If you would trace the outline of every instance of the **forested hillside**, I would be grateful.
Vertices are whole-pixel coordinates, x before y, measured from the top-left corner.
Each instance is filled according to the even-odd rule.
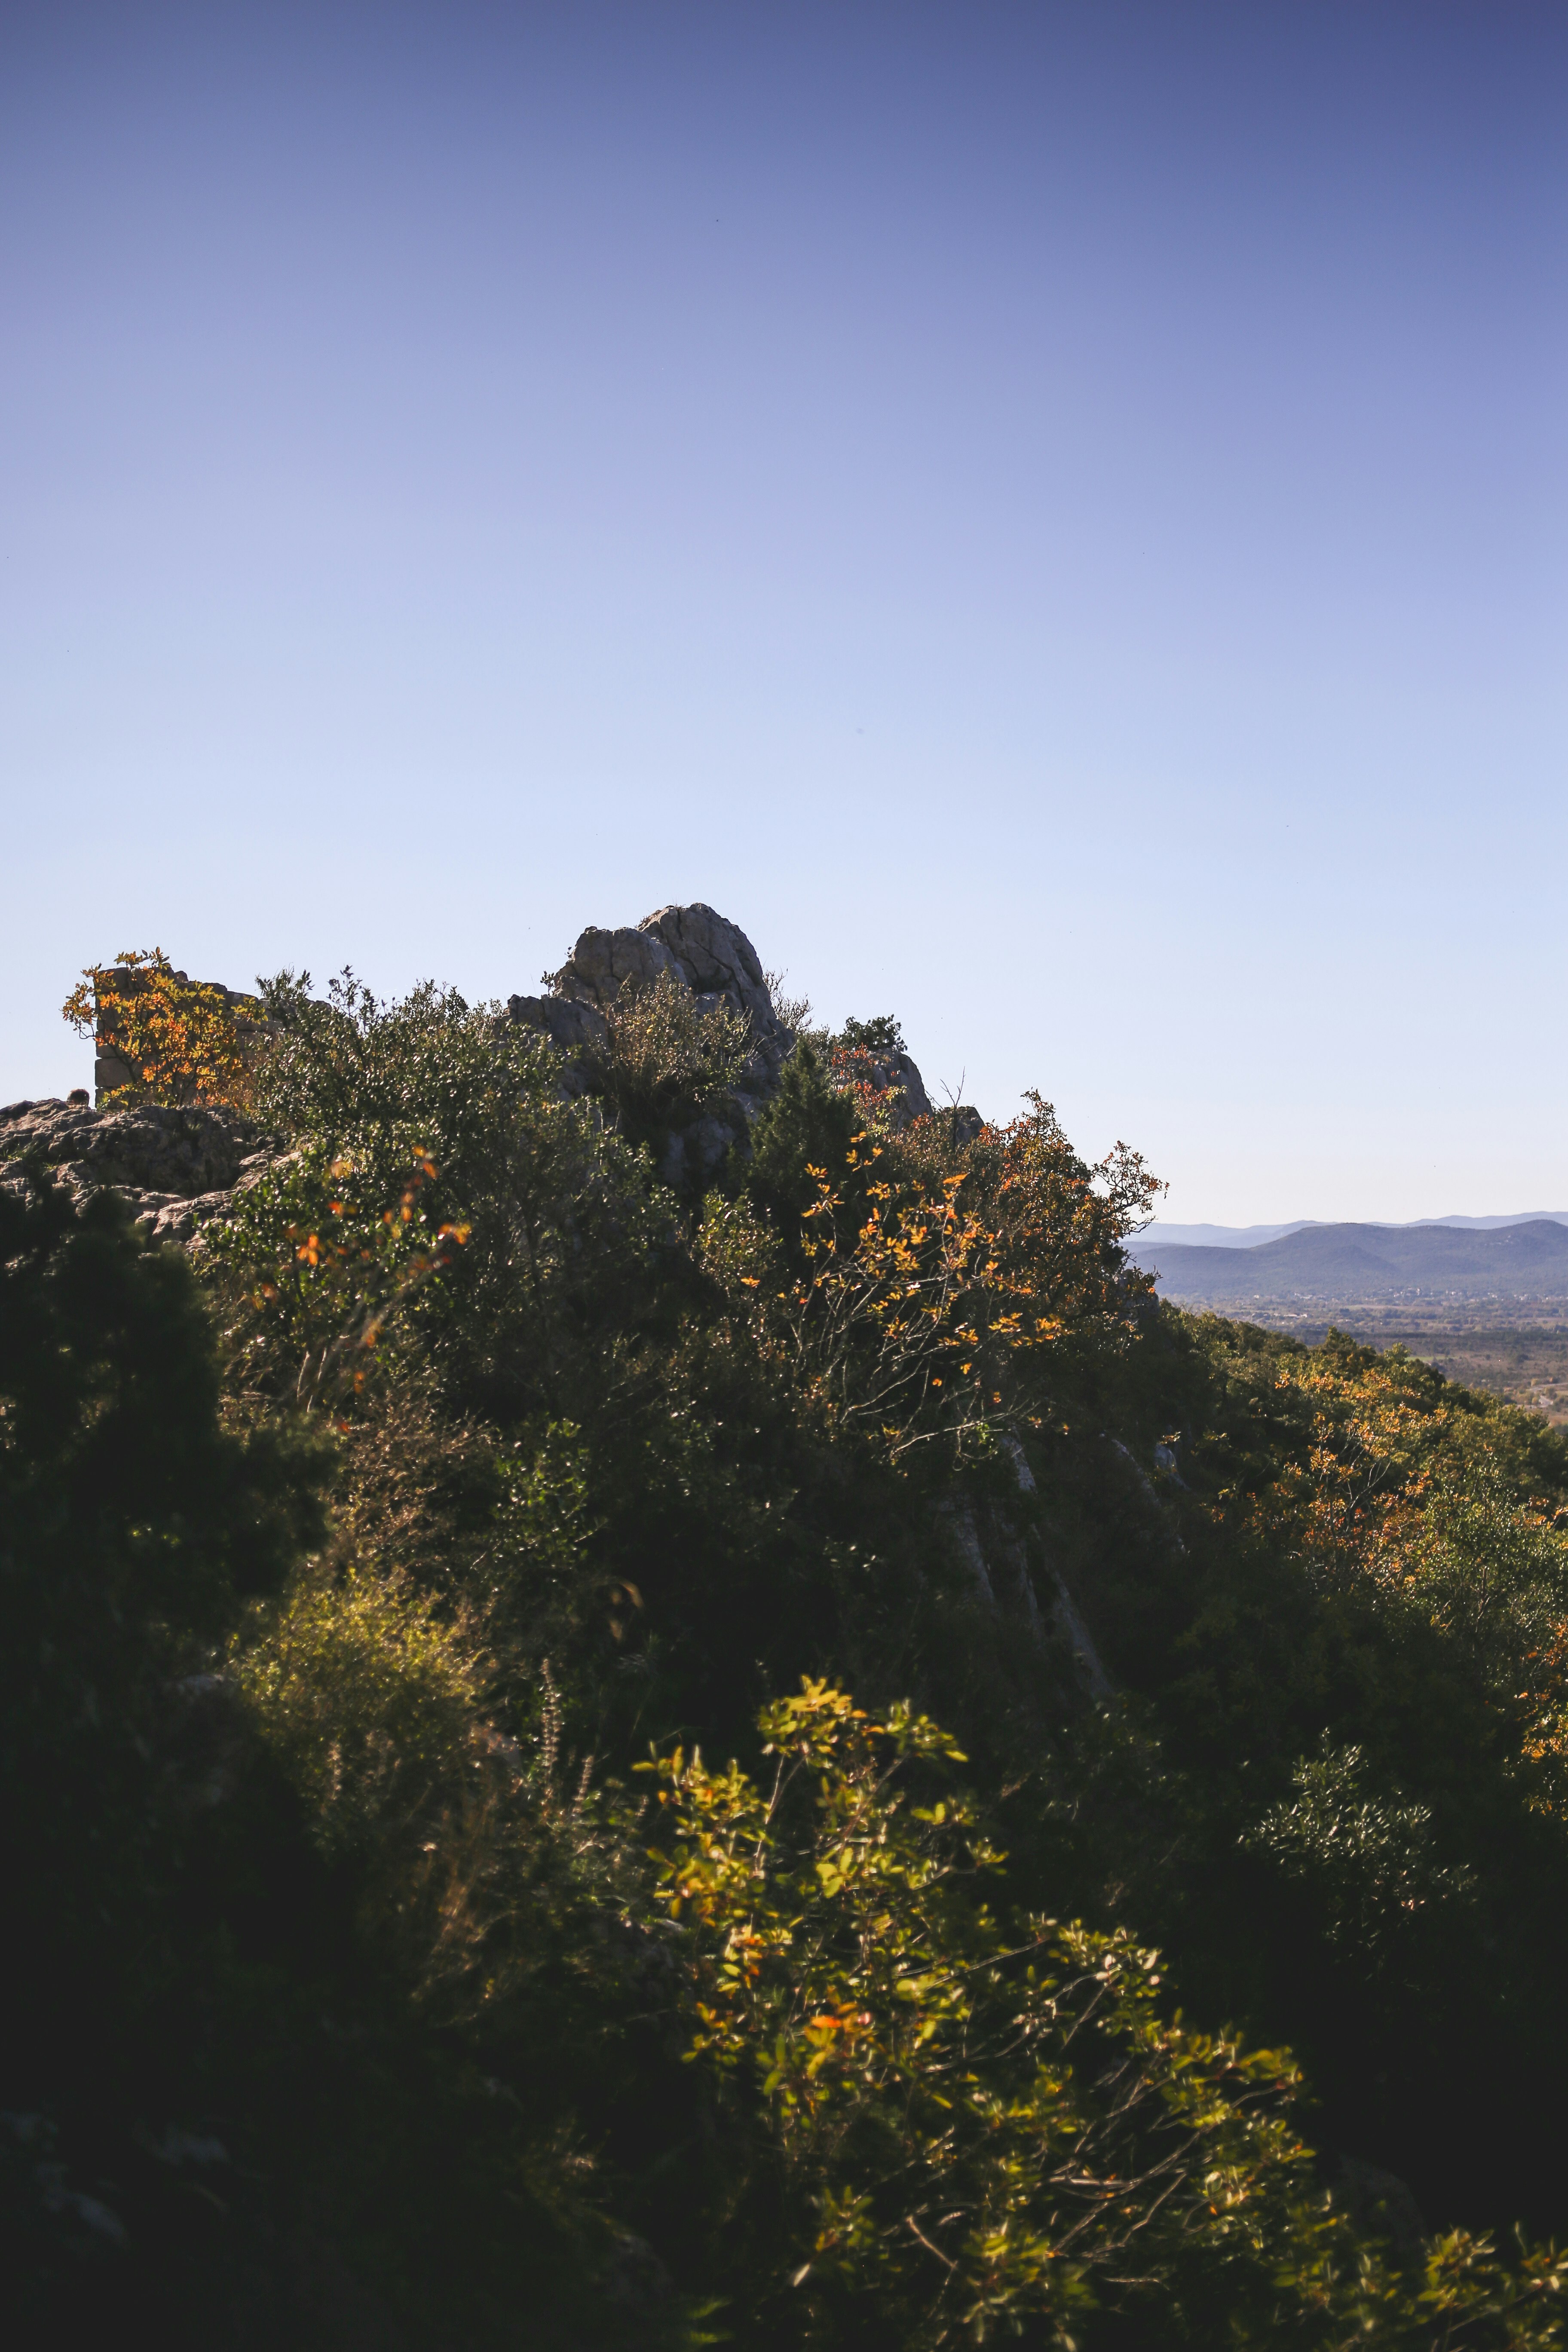
[[[8,1610],[2,1744],[15,1973],[1,2141],[8,2274],[26,2341],[410,2347],[1156,2346],[1548,2346],[1562,2335],[1568,1912],[1568,1448],[1541,1421],[1334,1335],[1318,1349],[1161,1302],[1126,1249],[1154,1189],[1135,1153],[1086,1165],[1043,1099],[1006,1126],[928,1107],[890,1017],[822,1033],[805,1007],[687,977],[678,939],[667,962],[491,1007],[430,985],[398,1003],[283,974],[237,1013],[144,958],[114,1026],[110,970],[91,1014],[132,1075],[109,1108],[26,1104],[0,1116],[0,1563]]]

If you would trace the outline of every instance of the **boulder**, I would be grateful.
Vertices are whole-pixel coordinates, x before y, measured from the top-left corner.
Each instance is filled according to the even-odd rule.
[[[895,1129],[900,1129],[916,1118],[932,1115],[932,1108],[917,1065],[901,1046],[876,1049],[859,1045],[846,1050],[841,1066],[854,1080],[890,1097],[886,1109]],[[976,1118],[973,1132],[978,1132],[980,1121]]]
[[[212,1218],[226,1213],[233,1204],[234,1191],[220,1189],[190,1199],[175,1198],[132,1213],[136,1222],[148,1229],[155,1240],[183,1243],[192,1240],[201,1225]]]
[[[647,985],[666,972],[672,973],[700,996],[725,1002],[751,1019],[755,1036],[768,1038],[782,1031],[755,950],[744,933],[707,904],[661,908],[635,927],[584,929],[563,967],[549,978],[555,998],[602,1010],[616,1002],[628,980]],[[541,1000],[513,1000],[535,1004]]]
[[[565,1057],[563,1082],[568,1093],[582,1093],[588,1080],[581,1057],[606,1036],[605,1014],[628,983],[647,987],[667,973],[694,992],[700,1013],[727,1008],[749,1021],[752,1049],[721,1149],[710,1136],[674,1155],[670,1164],[709,1171],[773,1092],[795,1036],[774,1010],[756,950],[743,931],[704,903],[658,909],[635,927],[584,929],[563,965],[546,978],[552,992],[543,996],[516,995],[508,1000],[509,1016],[550,1038]]]
[[[508,1010],[512,1020],[538,1030],[567,1054],[580,1053],[587,1046],[603,1044],[607,1035],[607,1025],[602,1013],[590,1003],[569,998],[515,995],[509,1000]]]
[[[910,1118],[931,1115],[932,1108],[918,1067],[907,1052],[900,1049],[869,1056],[868,1078],[879,1088],[898,1091],[903,1097],[903,1114],[897,1123],[902,1126]]]
[[[79,1201],[99,1189],[113,1190],[125,1202],[132,1222],[153,1240],[188,1244],[205,1223],[229,1211],[236,1193],[257,1181],[277,1156],[276,1140],[258,1138],[248,1123],[230,1113],[194,1107],[175,1108],[147,1106],[101,1112],[76,1099],[20,1102],[0,1108],[0,1187],[20,1192],[32,1171],[45,1169]]]
[[[507,1011],[510,1019],[541,1034],[560,1050],[563,1057],[562,1088],[570,1097],[584,1092],[587,1076],[581,1057],[592,1047],[603,1044],[608,1034],[604,1014],[589,1003],[567,997],[517,995],[509,998]]]

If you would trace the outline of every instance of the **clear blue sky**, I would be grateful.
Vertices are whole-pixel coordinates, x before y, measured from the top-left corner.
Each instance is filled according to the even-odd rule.
[[[154,940],[203,977],[349,962],[387,992],[430,972],[476,997],[532,988],[586,922],[631,922],[669,899],[711,900],[833,1018],[895,1010],[927,1076],[1005,1115],[1037,1085],[1088,1152],[1125,1136],[1171,1181],[1172,1218],[1390,1217],[1568,1205],[1563,1085],[1568,7],[1491,0],[755,5],[110,5],[16,0],[0,16],[0,721],[5,922],[0,1098],[61,1090],[88,1073],[56,1010],[82,963]]]

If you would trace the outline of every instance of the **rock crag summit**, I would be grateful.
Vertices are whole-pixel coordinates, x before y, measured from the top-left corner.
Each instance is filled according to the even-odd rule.
[[[599,1091],[595,1064],[609,1045],[609,1015],[627,996],[668,978],[690,992],[699,1016],[726,1011],[745,1024],[745,1058],[735,1083],[660,1133],[654,1147],[660,1178],[678,1190],[708,1181],[731,1150],[747,1153],[750,1125],[773,1093],[797,1036],[775,1007],[758,953],[744,930],[703,902],[661,908],[633,927],[584,929],[561,968],[544,976],[545,993],[511,995],[503,1016],[545,1037],[561,1056],[561,1087],[571,1097]],[[203,1221],[227,1209],[235,1190],[267,1166],[275,1148],[255,1126],[227,1110],[192,1105],[172,1108],[116,1103],[111,1097],[137,1076],[121,1058],[100,1053],[97,1108],[80,1098],[25,1100],[0,1108],[0,1186],[19,1187],[30,1167],[47,1167],[76,1194],[109,1187],[126,1197],[135,1221],[158,1238],[188,1242]],[[895,1126],[932,1111],[921,1071],[900,1045],[856,1049],[855,1076],[889,1101]],[[114,1034],[114,1007],[100,1005],[100,1034]],[[278,1034],[274,1024],[247,1020],[245,1028],[257,1038]],[[978,1130],[979,1115],[966,1108],[955,1113],[966,1134]],[[212,982],[235,1003],[252,1002]]]

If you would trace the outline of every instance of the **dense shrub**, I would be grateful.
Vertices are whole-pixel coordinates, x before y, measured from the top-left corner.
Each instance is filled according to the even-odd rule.
[[[110,1958],[104,1948],[139,1936],[145,1879],[171,1824],[171,1748],[181,1712],[180,1681],[212,1665],[245,1598],[274,1588],[318,1521],[310,1446],[281,1423],[237,1435],[222,1423],[217,1360],[197,1288],[179,1255],[143,1250],[114,1196],[99,1193],[80,1210],[42,1183],[26,1198],[0,1192],[0,1583],[6,1638],[0,1653],[0,1770],[11,1797],[4,1811],[5,1881],[36,1923],[22,1958],[37,2015],[55,2014],[62,1971],[92,1975]]]
[[[628,982],[605,1015],[606,1034],[603,1048],[588,1048],[583,1058],[591,1084],[606,1100],[619,1127],[632,1140],[646,1141],[675,1121],[684,1119],[724,1096],[741,1082],[752,1049],[749,1020],[725,1003],[700,1006],[691,990],[672,972],[664,971],[647,986]]]
[[[322,1004],[288,973],[263,991],[270,1040],[247,1081],[282,1150],[186,1261],[141,1242],[111,1202],[0,1196],[0,1436],[7,1869],[28,1927],[0,2187],[39,2339],[124,2314],[169,2342],[571,2346],[1062,2344],[1535,2345],[1556,2341],[1561,2283],[1551,2254],[1497,2257],[1477,2231],[1564,2210],[1555,2119],[1568,2091],[1558,1962],[1568,1931],[1568,1456],[1549,1432],[1398,1353],[1295,1342],[1160,1306],[1124,1247],[1155,1188],[1134,1152],[1085,1164],[1043,1100],[1004,1128],[892,1117],[802,1039],[742,1154],[699,1204],[660,1186],[647,1140],[734,1083],[749,1041],[668,987],[618,1007],[591,1098],[566,1098],[552,1046],[433,986],[384,1005],[347,974]],[[843,1050],[894,1052],[898,1024],[878,1021]],[[1367,2237],[1403,2199],[1397,2246]]]

